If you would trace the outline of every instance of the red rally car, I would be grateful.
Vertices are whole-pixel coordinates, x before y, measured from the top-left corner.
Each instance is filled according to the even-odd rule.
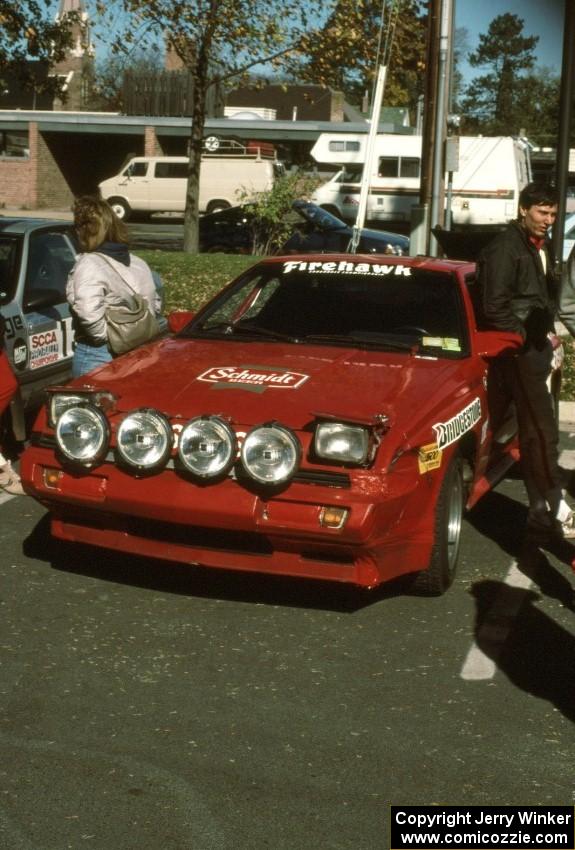
[[[451,584],[456,570],[463,512],[500,479],[517,457],[515,429],[497,389],[495,358],[521,343],[516,335],[478,330],[473,306],[475,266],[469,263],[423,258],[344,255],[274,257],[259,263],[237,278],[197,313],[174,313],[168,318],[173,335],[140,348],[63,387],[53,388],[20,464],[24,488],[50,510],[52,532],[57,538],[194,565],[334,580],[370,587],[406,573],[417,573],[414,584],[421,593],[440,594]]]

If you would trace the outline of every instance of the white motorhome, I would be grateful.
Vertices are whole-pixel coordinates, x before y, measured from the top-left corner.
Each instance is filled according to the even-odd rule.
[[[126,220],[134,213],[183,213],[185,208],[188,168],[188,158],[173,156],[141,157],[131,158],[118,174],[99,183],[100,195],[109,202],[119,217]],[[283,166],[268,149],[249,145],[244,148],[238,145],[239,149],[231,154],[225,153],[203,154],[201,165],[199,211],[209,213],[237,205],[243,195],[251,196],[272,188],[276,176],[281,173]]]
[[[510,137],[463,137],[459,138],[459,155],[453,175],[451,202],[452,221],[454,225],[499,225],[516,216],[519,191],[531,180],[529,149],[525,141]],[[375,221],[410,222],[412,206],[419,203],[422,137],[414,135],[382,134],[377,136],[366,218]],[[359,202],[360,186],[368,134],[325,134],[320,135],[311,152],[317,162],[343,166],[334,176],[315,191],[311,200],[347,221],[355,221]]]

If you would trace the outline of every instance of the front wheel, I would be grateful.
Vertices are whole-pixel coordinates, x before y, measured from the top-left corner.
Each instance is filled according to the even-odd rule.
[[[120,198],[108,198],[108,203],[116,215],[120,220],[127,221],[131,214],[131,208],[127,202]]]
[[[465,496],[462,461],[460,457],[454,456],[443,478],[436,506],[435,517],[434,542],[428,569],[418,573],[414,580],[412,588],[418,594],[428,596],[440,596],[450,587],[455,577],[458,561]]]
[[[208,203],[206,210],[206,214],[211,214],[229,209],[230,205],[227,201],[223,200],[213,200]]]

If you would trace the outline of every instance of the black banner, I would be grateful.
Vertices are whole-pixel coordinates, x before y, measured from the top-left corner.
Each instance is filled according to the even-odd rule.
[[[476,848],[487,850],[497,850],[510,847],[528,850],[575,850],[574,806],[507,806],[503,807],[487,806],[421,806],[391,806],[391,850],[427,850],[434,848],[445,850]]]

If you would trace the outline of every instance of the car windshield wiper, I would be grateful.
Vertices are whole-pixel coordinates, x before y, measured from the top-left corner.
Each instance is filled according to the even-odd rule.
[[[239,324],[235,324],[228,321],[222,321],[209,326],[193,329],[190,333],[201,335],[246,336],[264,338],[269,340],[286,341],[294,343],[301,342],[297,337],[268,329],[245,323]]]
[[[357,332],[348,334],[310,334],[303,337],[302,342],[309,343],[330,343],[342,345],[365,347],[390,348],[395,350],[410,351],[418,349],[420,345],[399,340],[393,335],[375,332]]]
[[[231,333],[252,336],[262,337],[267,339],[297,343],[301,340],[295,336],[283,333],[266,328],[260,327],[246,323],[236,324],[231,326]]]

